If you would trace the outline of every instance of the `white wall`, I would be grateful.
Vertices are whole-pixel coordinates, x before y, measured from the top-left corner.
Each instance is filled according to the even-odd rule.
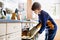
[[[60,5],[59,7],[60,3],[60,0],[33,0],[33,2],[39,2],[41,5],[43,10],[44,10],[50,14],[53,19],[60,19],[59,16],[60,18],[60,10],[59,12],[60,8]]]

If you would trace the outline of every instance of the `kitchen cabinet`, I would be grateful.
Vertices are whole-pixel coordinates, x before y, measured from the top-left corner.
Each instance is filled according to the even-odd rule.
[[[21,24],[19,23],[7,23],[7,34],[10,33],[17,32],[18,31],[22,31],[20,30],[21,28]]]
[[[5,35],[6,33],[6,23],[0,23],[0,35]]]
[[[20,36],[19,32],[17,32],[9,35],[7,35],[7,40],[22,40],[20,38],[22,37]]]
[[[1,38],[0,36],[0,40],[6,40],[6,36],[2,36]]]
[[[30,27],[34,26],[31,23],[36,23],[32,21],[26,21],[26,20],[25,21],[23,20],[22,22],[21,20],[2,20],[2,19],[0,19],[0,32],[1,34],[0,34],[0,40],[21,40],[22,39],[22,28],[25,28],[26,27],[28,31],[28,27],[30,28]],[[27,34],[28,36],[29,34]],[[3,34],[3,33],[5,33]],[[30,29],[31,30],[31,29]],[[2,30],[2,31],[1,31]],[[5,35],[4,35],[5,34]]]
[[[20,21],[14,20],[6,20],[0,19],[0,40],[21,40],[21,25]]]

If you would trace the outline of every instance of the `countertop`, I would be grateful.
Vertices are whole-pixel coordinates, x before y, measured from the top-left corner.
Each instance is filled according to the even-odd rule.
[[[25,22],[30,23],[34,23],[34,21],[30,21],[24,20],[12,20],[0,19],[0,23],[27,23]]]

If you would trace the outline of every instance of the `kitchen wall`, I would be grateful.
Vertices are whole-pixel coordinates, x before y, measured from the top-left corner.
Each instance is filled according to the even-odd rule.
[[[60,1],[59,3],[60,0],[44,0],[46,1],[42,0],[32,0],[33,4],[35,2],[39,2],[41,4],[42,8],[42,10],[44,10],[50,14],[53,19],[60,19],[59,16],[60,18],[60,10],[59,12],[60,8]]]

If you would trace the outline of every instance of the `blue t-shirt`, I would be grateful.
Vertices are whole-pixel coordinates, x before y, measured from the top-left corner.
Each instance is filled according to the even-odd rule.
[[[38,13],[39,19],[39,23],[42,22],[42,26],[39,32],[41,34],[44,30],[46,28],[46,24],[47,20],[50,20],[54,26],[54,31],[58,30],[57,29],[57,26],[53,19],[52,19],[48,13],[42,10],[41,11],[39,15]]]

